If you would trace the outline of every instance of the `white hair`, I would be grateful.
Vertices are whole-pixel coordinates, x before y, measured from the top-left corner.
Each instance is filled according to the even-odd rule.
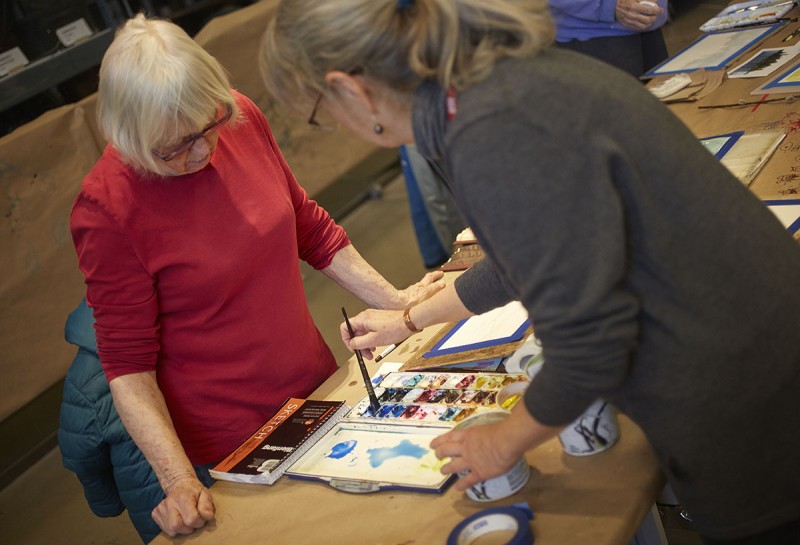
[[[100,67],[97,112],[98,126],[107,140],[129,164],[138,170],[162,175],[166,174],[163,166],[153,158],[152,150],[178,142],[185,134],[197,131],[213,120],[213,113],[230,106],[236,118],[238,112],[227,75],[220,63],[193,40],[178,26],[168,21],[146,18],[142,13],[125,23],[117,32],[113,41],[104,56]]]

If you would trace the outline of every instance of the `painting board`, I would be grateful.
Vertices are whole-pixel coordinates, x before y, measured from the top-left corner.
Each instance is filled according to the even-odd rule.
[[[684,49],[644,74],[643,77],[652,77],[658,75],[692,71],[702,68],[713,70],[723,69],[736,58],[786,23],[781,22],[775,24],[704,34]]]
[[[340,422],[285,473],[292,478],[324,481],[337,488],[356,492],[368,492],[389,489],[408,489],[417,491],[442,492],[452,480],[453,475],[443,475],[440,470],[445,461],[437,459],[429,445],[433,438],[443,433],[448,428],[424,427],[408,427],[374,424]]]
[[[407,361],[401,366],[400,371],[421,371],[438,368],[442,366],[465,362],[508,356],[516,351],[524,342],[526,337],[533,332],[532,327],[528,327],[519,340],[498,345],[433,357],[422,357],[454,327],[457,323],[449,323],[411,355]]]
[[[486,372],[494,372],[498,370],[505,359],[501,357],[497,357],[495,358],[483,359],[472,361],[468,361],[442,365],[431,369],[443,370],[467,371]]]
[[[505,344],[522,339],[524,333],[530,325],[527,311],[520,302],[514,301],[502,307],[460,321],[428,351],[424,353],[423,357],[427,358],[458,353]]]
[[[767,162],[771,158],[786,135],[782,130],[773,130],[760,132],[745,133],[734,145],[730,151],[721,161],[744,185],[749,186]]]

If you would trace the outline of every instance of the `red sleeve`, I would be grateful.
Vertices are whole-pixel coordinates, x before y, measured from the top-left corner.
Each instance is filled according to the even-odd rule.
[[[239,94],[239,106],[247,110],[246,117],[259,123],[284,173],[295,212],[298,249],[299,257],[317,270],[324,269],[330,264],[335,254],[351,242],[343,228],[335,223],[326,210],[319,206],[316,201],[309,199],[304,189],[300,186],[280,150],[263,113],[246,97]]]
[[[104,371],[109,381],[117,376],[155,370],[159,347],[158,308],[154,278],[144,269],[119,225],[108,211],[97,202],[80,193],[73,207],[70,220],[70,227],[80,266],[87,285],[87,302],[93,309],[99,354]]]

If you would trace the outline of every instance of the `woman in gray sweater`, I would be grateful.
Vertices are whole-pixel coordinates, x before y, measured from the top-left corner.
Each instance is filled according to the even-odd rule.
[[[265,38],[262,63],[268,87],[276,96],[299,107],[325,108],[336,121],[369,141],[387,146],[415,143],[421,153],[442,166],[462,212],[488,256],[442,292],[405,312],[365,311],[351,320],[356,336],[342,335],[350,349],[369,349],[401,340],[419,328],[483,312],[514,299],[523,302],[543,344],[546,363],[529,388],[524,401],[504,423],[447,433],[432,442],[439,456],[452,458],[442,471],[470,473],[456,485],[460,489],[508,470],[519,455],[556,434],[599,396],[614,403],[646,432],[674,489],[708,543],[791,543],[800,530],[800,434],[795,432],[800,402],[800,249],[769,210],[699,144],[690,131],[634,79],[594,60],[551,47],[553,28],[545,0],[283,0]]]

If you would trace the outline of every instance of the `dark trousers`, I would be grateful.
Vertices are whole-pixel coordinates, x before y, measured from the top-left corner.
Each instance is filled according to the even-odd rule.
[[[743,538],[730,540],[717,540],[704,537],[703,540],[707,545],[800,545],[800,519],[798,519],[764,532]]]
[[[638,78],[641,75],[662,62],[668,58],[668,53],[661,29],[625,36],[603,37],[584,41],[574,40],[567,42],[557,42],[558,46],[591,56],[623,70]]]

